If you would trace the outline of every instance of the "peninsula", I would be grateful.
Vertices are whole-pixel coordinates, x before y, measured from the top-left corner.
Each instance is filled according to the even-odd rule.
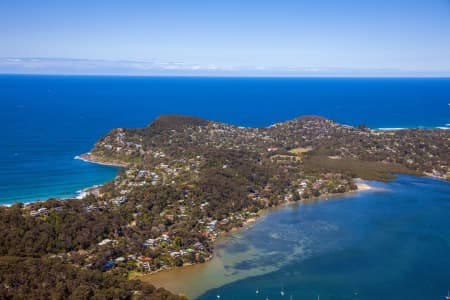
[[[205,262],[213,255],[214,241],[220,235],[257,218],[260,211],[265,208],[326,195],[343,193],[358,190],[354,179],[389,180],[397,173],[436,177],[445,180],[450,180],[450,131],[441,129],[373,130],[365,126],[351,127],[319,116],[307,116],[261,128],[246,128],[182,115],[162,115],[145,128],[131,129],[114,129],[98,141],[90,152],[79,157],[84,160],[123,167],[116,178],[100,187],[86,190],[82,199],[61,200],[55,199],[26,205],[20,204],[0,208],[0,278],[3,285],[0,289],[0,296],[74,297],[79,293],[86,295],[121,295],[125,298],[183,299],[162,289],[158,289],[136,280],[128,280],[133,274],[157,272],[164,269]],[[64,286],[49,287],[70,273],[72,277]],[[38,270],[49,270],[49,278],[42,280]]]

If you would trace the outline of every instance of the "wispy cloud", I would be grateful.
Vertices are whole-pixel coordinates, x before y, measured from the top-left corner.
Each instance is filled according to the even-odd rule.
[[[378,69],[361,69],[329,68],[305,66],[260,66],[242,65],[194,64],[181,61],[168,61],[152,60],[144,61],[122,60],[106,60],[86,59],[64,58],[28,58],[4,57],[0,59],[0,73],[31,74],[56,74],[79,75],[159,75],[184,75],[237,76],[308,76],[312,77],[317,76],[339,76],[352,77],[377,76],[381,77],[388,76],[396,77],[401,76],[450,76],[450,72],[440,72],[433,70],[428,71],[418,70]]]
[[[231,72],[237,70],[250,70],[253,68],[244,67],[224,66],[213,64],[202,65],[196,64],[191,64],[179,61],[161,61],[155,60],[143,61],[121,60],[103,60],[83,59],[61,58],[21,58],[5,57],[0,59],[0,73],[18,73],[33,74],[37,73],[46,74],[102,74],[147,75],[154,75],[178,73],[212,73]]]

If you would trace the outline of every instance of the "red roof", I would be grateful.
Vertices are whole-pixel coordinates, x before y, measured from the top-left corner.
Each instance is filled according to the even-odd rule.
[[[139,256],[138,259],[141,261],[148,262],[152,260],[152,258],[143,256]]]

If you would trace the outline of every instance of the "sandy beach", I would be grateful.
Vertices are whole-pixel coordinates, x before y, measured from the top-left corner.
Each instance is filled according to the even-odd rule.
[[[363,191],[372,190],[375,188],[365,183],[357,183],[356,186],[357,184],[358,191]]]

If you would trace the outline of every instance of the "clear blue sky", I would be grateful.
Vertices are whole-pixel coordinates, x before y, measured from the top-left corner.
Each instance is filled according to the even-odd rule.
[[[0,73],[137,74],[157,75],[162,74],[288,75],[385,76],[450,76],[450,0],[287,0],[264,0],[146,1],[83,0],[71,1],[61,0],[45,1],[0,0]]]

